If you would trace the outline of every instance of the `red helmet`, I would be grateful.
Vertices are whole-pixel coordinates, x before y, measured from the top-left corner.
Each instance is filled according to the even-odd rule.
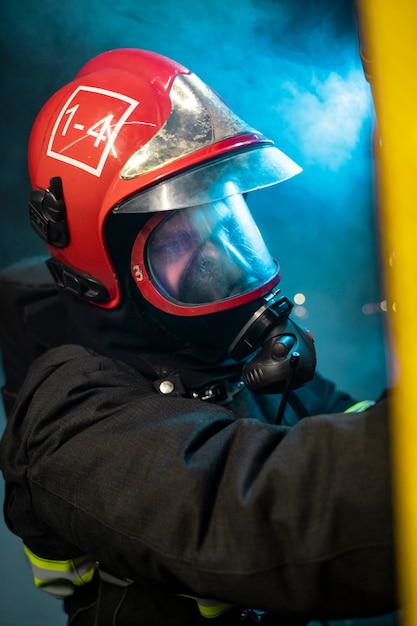
[[[235,307],[264,295],[279,282],[279,266],[269,256],[244,201],[246,192],[280,182],[299,172],[300,168],[270,141],[235,115],[216,93],[181,64],[155,53],[138,49],[120,49],[103,53],[87,63],[70,83],[63,87],[44,105],[33,126],[29,146],[29,169],[33,190],[30,203],[31,223],[45,240],[51,257],[49,266],[60,286],[103,308],[115,308],[120,301],[122,291],[109,244],[112,234],[107,226],[109,216],[139,213],[145,218],[134,242],[131,257],[131,274],[143,297],[155,307],[179,316],[198,315]]]

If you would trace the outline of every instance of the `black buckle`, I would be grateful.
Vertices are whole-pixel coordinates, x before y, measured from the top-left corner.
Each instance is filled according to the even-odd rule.
[[[245,387],[243,380],[233,382],[229,381],[225,381],[202,388],[202,389],[190,392],[192,398],[210,402],[214,402],[221,405],[229,403],[233,400],[234,396],[241,392]]]

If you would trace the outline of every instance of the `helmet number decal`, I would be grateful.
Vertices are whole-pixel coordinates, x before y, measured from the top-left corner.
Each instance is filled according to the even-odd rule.
[[[132,270],[136,281],[139,282],[143,281],[144,275],[143,277],[143,273],[139,265],[136,264],[132,266]]]
[[[125,95],[100,88],[85,86],[79,86],[71,95],[59,112],[50,137],[46,155],[79,168],[99,177],[109,155],[117,159],[117,152],[115,146],[115,141],[120,130],[139,102]],[[98,119],[98,111],[106,111],[106,115]],[[113,109],[114,113],[107,113]]]

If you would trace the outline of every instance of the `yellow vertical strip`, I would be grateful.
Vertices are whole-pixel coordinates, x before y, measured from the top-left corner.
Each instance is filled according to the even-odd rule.
[[[370,62],[369,71],[374,98],[378,130],[376,148],[383,259],[389,302],[389,328],[393,348],[391,361],[394,380],[396,384],[392,410],[392,431],[394,482],[394,498],[396,509],[396,527],[398,543],[399,587],[404,610],[402,625],[417,626],[417,0],[358,0],[359,25],[364,38],[364,53]]]

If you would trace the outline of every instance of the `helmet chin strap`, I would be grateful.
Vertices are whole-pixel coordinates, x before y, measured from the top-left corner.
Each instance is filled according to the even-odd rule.
[[[279,289],[265,297],[262,303],[236,337],[230,346],[228,352],[229,356],[236,360],[244,359],[254,354],[252,358],[246,362],[243,368],[243,380],[246,387],[253,392],[273,394],[282,393],[282,398],[278,413],[277,422],[281,421],[289,393],[312,379],[314,375],[316,364],[316,356],[314,344],[314,340],[309,331],[298,325],[289,317],[293,304],[284,296],[279,297]]]

